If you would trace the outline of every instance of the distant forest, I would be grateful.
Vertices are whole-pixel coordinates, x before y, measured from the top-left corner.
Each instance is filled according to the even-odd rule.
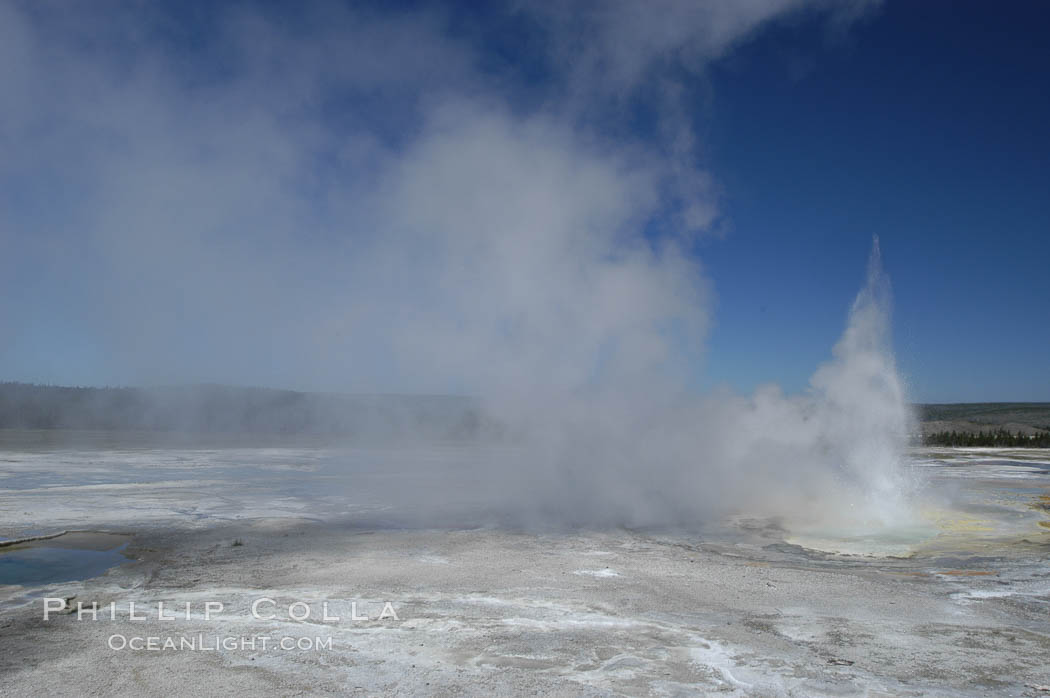
[[[480,427],[479,410],[472,399],[450,396],[344,395],[210,385],[182,387],[142,388],[103,388],[63,387],[9,382],[0,383],[0,429],[138,431],[232,434],[319,435],[362,438],[457,438],[475,435]]]
[[[999,429],[992,431],[965,432],[949,431],[943,431],[926,434],[923,439],[924,445],[955,447],[1011,447],[1050,448],[1050,432],[1027,435],[1021,432],[1012,432],[1005,429]]]
[[[965,403],[916,405],[923,427],[923,442],[928,445],[941,446],[968,447],[980,446],[1050,448],[1050,403]]]

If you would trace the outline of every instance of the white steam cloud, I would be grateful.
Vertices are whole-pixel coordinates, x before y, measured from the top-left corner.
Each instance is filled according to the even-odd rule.
[[[707,65],[773,21],[799,11],[817,11],[842,24],[872,4],[782,1],[520,3],[497,11],[496,25],[531,31],[539,80],[494,59],[484,32],[442,8],[408,14],[315,3],[292,18],[248,6],[189,19],[143,3],[56,4],[7,1],[0,5],[0,236],[0,363],[17,378],[65,383],[234,383],[352,392],[456,393],[477,395],[514,448],[478,473],[478,488],[525,518],[640,524],[690,521],[733,504],[786,515],[808,501],[835,502],[874,513],[901,488],[896,473],[911,422],[888,343],[888,303],[876,246],[867,284],[853,307],[846,332],[805,396],[787,398],[771,387],[750,396],[696,396],[692,388],[709,320],[709,287],[689,243],[718,219],[717,189],[699,161],[693,126],[684,105]],[[648,104],[648,133],[635,134],[626,114]],[[670,221],[659,234],[644,234],[655,220]]]

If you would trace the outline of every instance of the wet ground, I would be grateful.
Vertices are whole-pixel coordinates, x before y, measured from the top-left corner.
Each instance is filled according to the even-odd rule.
[[[15,694],[126,694],[158,691],[401,694],[697,695],[1050,695],[1050,451],[926,450],[915,453],[915,468],[925,483],[917,524],[886,532],[787,530],[781,521],[743,515],[693,531],[627,530],[529,532],[490,526],[421,528],[383,507],[382,494],[398,474],[378,466],[352,488],[321,487],[342,455],[319,449],[215,449],[208,450],[148,449],[13,450],[0,452],[0,535],[10,538],[74,528],[135,534],[130,543],[101,551],[135,558],[90,579],[0,587],[0,692]],[[362,463],[414,463],[419,453],[363,450],[351,455]],[[422,452],[432,465],[454,457],[454,446]],[[121,641],[157,639],[156,649],[119,647]],[[262,637],[292,640],[293,648],[259,647]],[[69,607],[43,620],[45,597]],[[96,619],[76,614],[76,603],[103,609]]]

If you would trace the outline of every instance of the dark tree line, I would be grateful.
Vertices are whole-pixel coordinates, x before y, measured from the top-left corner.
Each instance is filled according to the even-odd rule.
[[[1050,448],[1050,431],[1045,431],[1039,434],[1027,435],[1021,432],[1012,432],[1001,428],[996,430],[972,432],[942,431],[924,435],[924,444],[934,446],[961,447],[1015,447]]]

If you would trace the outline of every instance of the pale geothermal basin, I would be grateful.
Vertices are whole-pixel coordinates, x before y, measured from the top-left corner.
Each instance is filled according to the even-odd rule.
[[[459,477],[439,472],[456,458],[456,444],[397,449],[243,448],[192,449],[11,447],[0,452],[0,536],[9,539],[73,529],[133,535],[121,553],[135,559],[90,579],[0,587],[0,693],[15,695],[278,692],[387,694],[724,695],[1050,695],[1050,499],[1050,452],[991,450],[926,450],[915,453],[915,467],[926,479],[917,527],[893,531],[786,531],[776,522],[748,514],[690,531],[645,530],[537,531],[471,523],[469,502],[449,502],[447,519],[418,520],[388,506],[390,493],[404,477]],[[196,649],[113,649],[114,637],[196,638]],[[96,621],[58,612],[43,620],[44,598],[70,599],[107,608]],[[306,649],[221,647],[217,637],[302,639]],[[340,480],[333,464],[350,457],[363,464],[351,486]],[[290,606],[299,600],[310,616],[289,619]],[[264,614],[253,618],[250,605],[265,596]],[[206,602],[221,602],[224,609],[204,615]],[[388,602],[398,617],[379,618]],[[161,603],[175,620],[159,620]],[[130,619],[130,602],[145,620]],[[831,554],[852,549],[865,555]]]

